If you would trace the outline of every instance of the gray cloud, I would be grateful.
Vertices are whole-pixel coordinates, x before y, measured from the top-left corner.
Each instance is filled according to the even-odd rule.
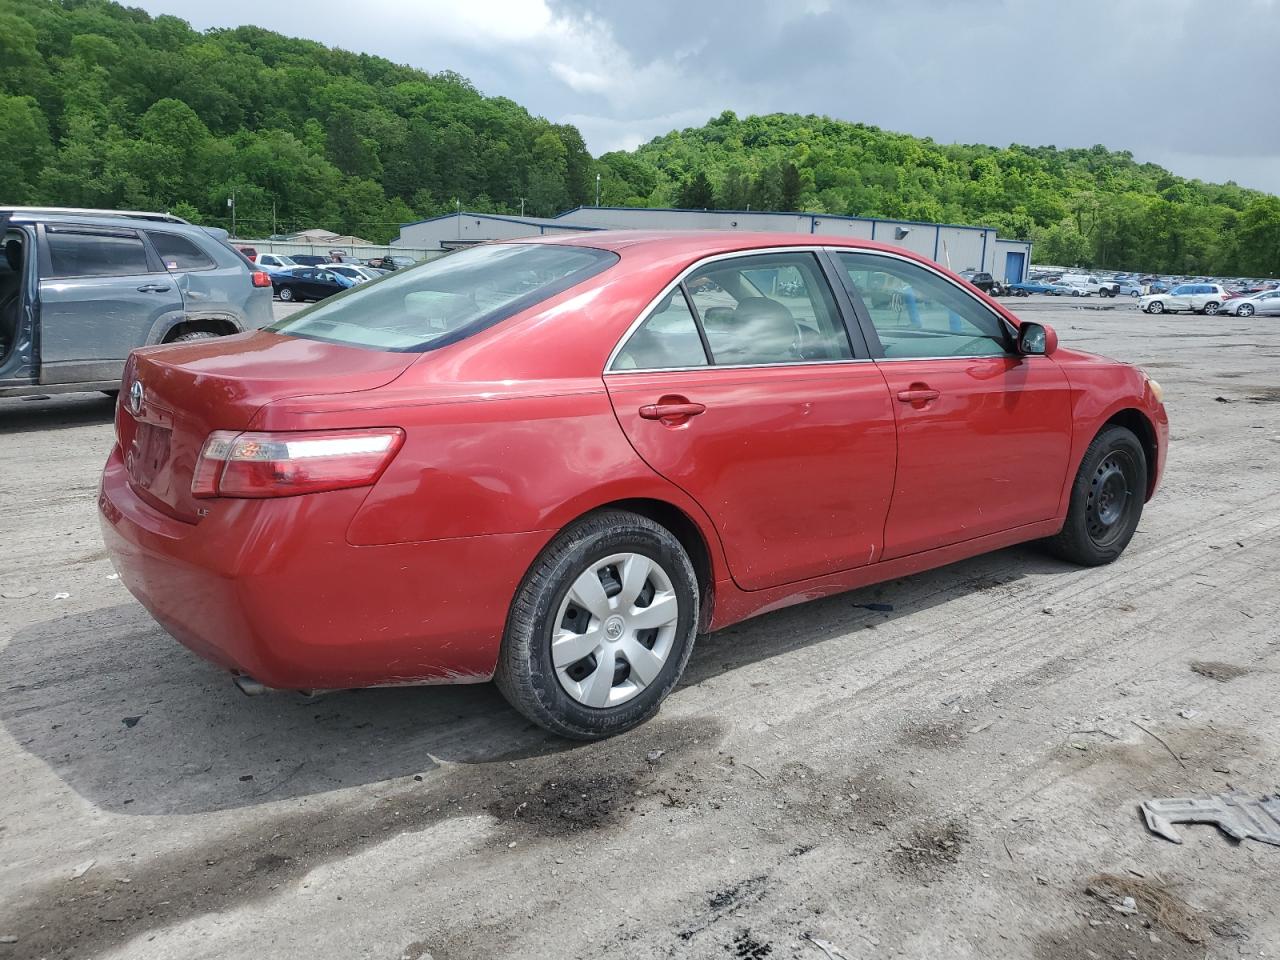
[[[347,0],[310,0],[302,17],[289,5],[265,5],[255,0],[226,0],[214,7],[189,0],[142,0],[144,9],[183,16],[198,27],[252,23],[433,70],[452,69],[469,76],[484,92],[512,97],[538,114],[578,124],[593,152],[631,146],[677,127],[699,124],[722,111],[821,113],[950,142],[1104,145],[1203,179],[1235,181],[1280,193],[1280,65],[1271,39],[1280,27],[1280,0],[905,0],[702,0],[472,0],[467,4],[383,0],[375,16],[354,12]]]

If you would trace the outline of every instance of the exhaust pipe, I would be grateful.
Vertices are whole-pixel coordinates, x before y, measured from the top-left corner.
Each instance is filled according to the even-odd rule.
[[[249,696],[258,696],[266,693],[271,689],[253,678],[243,674],[237,674],[233,676],[233,682],[244,695]]]
[[[287,691],[267,686],[246,674],[232,674],[233,682],[241,692],[247,696],[254,697],[269,693],[288,692],[296,693],[304,701],[309,702],[334,691],[325,689],[307,689]]]

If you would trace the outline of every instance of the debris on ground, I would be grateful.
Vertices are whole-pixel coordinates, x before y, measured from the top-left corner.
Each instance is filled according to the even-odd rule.
[[[872,602],[870,603],[861,603],[852,605],[856,608],[864,609],[869,611],[878,612],[892,612],[894,608],[893,604],[878,602]]]
[[[1192,661],[1189,668],[1199,675],[1224,683],[1248,674],[1248,669],[1233,664],[1215,661]]]
[[[1191,719],[1197,716],[1199,712],[1192,708],[1185,708],[1179,711],[1179,716],[1184,719]]]
[[[849,960],[848,956],[835,945],[828,941],[815,937],[807,932],[802,934],[802,938],[819,948],[826,956],[830,960]]]
[[[72,872],[72,879],[81,879],[96,863],[96,859],[90,859],[75,866]]]
[[[1208,823],[1216,825],[1235,840],[1253,839],[1280,847],[1280,795],[1252,798],[1242,792],[1238,791],[1205,798],[1174,798],[1147,800],[1142,802],[1141,809],[1148,827],[1151,831],[1175,843],[1182,843],[1182,839],[1173,827],[1173,823]]]
[[[70,598],[70,592],[61,591],[53,594],[52,599],[55,600],[64,600]]]
[[[1207,936],[1208,930],[1205,920],[1185,902],[1160,884],[1147,879],[1109,874],[1100,874],[1091,879],[1086,888],[1087,893],[1123,915],[1142,915],[1190,943],[1203,943]]]
[[[661,749],[655,749],[650,751],[646,755],[646,761],[650,763],[654,763],[660,759],[664,755],[665,751]]]
[[[143,716],[139,715],[137,716],[127,716],[122,719],[122,723],[128,728],[133,728],[139,723]]]

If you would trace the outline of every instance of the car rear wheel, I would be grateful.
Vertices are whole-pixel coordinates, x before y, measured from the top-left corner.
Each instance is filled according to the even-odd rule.
[[[1153,314],[1160,314],[1164,312],[1164,306],[1162,302],[1158,300],[1156,300],[1147,305],[1146,312]]]
[[[588,516],[565,530],[545,549],[526,576],[512,604],[494,679],[510,704],[530,720],[561,736],[592,741],[627,731],[652,717],[681,675],[692,651],[698,618],[699,588],[691,560],[676,537],[656,522],[630,512],[610,511]]]
[[[282,287],[279,291],[279,297],[282,301],[289,302],[293,301],[295,297],[294,291],[289,287]]]
[[[1136,436],[1126,428],[1113,424],[1103,429],[1087,449],[1072,487],[1067,517],[1062,531],[1047,542],[1049,549],[1063,559],[1086,566],[1109,564],[1121,555],[1135,532],[1141,516],[1147,487],[1147,465],[1144,451]]]
[[[180,335],[174,338],[171,342],[176,343],[189,342],[210,339],[217,339],[220,335],[216,333],[207,331],[191,331]]]
[[[1246,303],[1239,306],[1236,311],[1236,315],[1243,317],[1249,317],[1253,315],[1255,311],[1254,305]]]
[[[1205,304],[1203,311],[1204,315],[1215,315],[1220,305],[1217,302],[1211,301]]]

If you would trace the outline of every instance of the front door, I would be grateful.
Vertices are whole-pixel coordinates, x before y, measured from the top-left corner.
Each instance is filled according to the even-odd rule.
[[[183,311],[183,302],[177,283],[145,247],[136,230],[77,226],[45,225],[40,254],[40,382],[49,384],[117,380],[130,350],[146,344],[155,325]]]
[[[904,556],[1053,518],[1058,508],[1072,440],[1069,384],[1053,358],[1019,356],[1009,327],[995,312],[944,276],[909,260],[876,253],[842,252],[835,255],[856,306],[862,312],[868,339],[888,385],[898,424],[898,464],[893,497],[884,534],[884,558]]]
[[[1021,252],[1006,252],[1005,278],[1008,283],[1018,283],[1022,282],[1025,259],[1025,253]]]
[[[856,567],[879,559],[884,523],[891,495],[895,454],[894,414],[880,369],[868,360],[859,335],[851,343],[821,265],[814,253],[794,251],[717,259],[696,267],[659,302],[614,357],[605,379],[618,419],[635,450],[653,469],[695,498],[715,524],[735,583],[747,590],[759,589]]]

